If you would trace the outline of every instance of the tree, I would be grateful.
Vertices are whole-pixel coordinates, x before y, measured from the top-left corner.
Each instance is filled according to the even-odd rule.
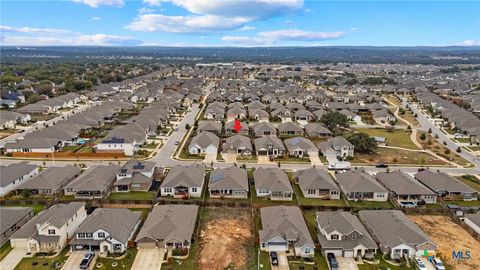
[[[325,114],[321,117],[320,122],[336,135],[340,135],[342,132],[341,133],[341,128],[348,128],[349,124],[347,116],[338,112],[339,111],[333,111]]]
[[[457,153],[461,153],[461,147],[458,147],[456,150]]]
[[[426,138],[426,135],[427,134],[423,133],[420,135],[420,138],[423,142]]]
[[[345,135],[345,139],[349,141],[355,147],[355,151],[362,153],[374,153],[377,148],[377,144],[374,138],[369,136],[368,134],[361,132],[357,133],[353,133],[347,134]]]
[[[430,134],[432,133],[432,129],[430,127],[428,130],[429,135]]]

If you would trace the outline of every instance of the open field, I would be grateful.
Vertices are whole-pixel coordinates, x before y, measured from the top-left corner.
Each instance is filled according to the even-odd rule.
[[[451,151],[448,149],[440,142],[435,139],[434,136],[430,136],[426,132],[417,132],[417,141],[421,144],[424,149],[428,149],[442,157],[446,158],[446,159],[454,162],[462,166],[468,166],[472,164],[460,156],[459,156],[453,151]],[[420,137],[422,133],[423,133],[427,136],[425,140],[421,140]]]
[[[412,141],[410,137],[410,133],[406,131],[408,130],[395,129],[391,131],[387,131],[386,129],[357,128],[356,131],[365,133],[371,136],[376,136],[385,137],[387,145],[390,146],[400,147],[410,149],[419,149]]]
[[[254,250],[255,241],[252,226],[252,222],[251,212],[246,209],[204,209],[203,217],[200,234],[198,260],[199,269],[203,270],[244,269],[254,269],[256,265]]]
[[[350,161],[353,163],[360,163],[375,164],[379,163],[398,164],[425,165],[448,165],[447,163],[427,153],[415,151],[411,151],[399,149],[387,148],[378,148],[375,154],[368,154],[356,153],[354,159]]]
[[[474,255],[468,260],[454,260],[452,257],[452,251],[469,250],[475,254],[480,250],[480,242],[476,240],[464,229],[452,221],[449,217],[432,215],[413,215],[408,217],[410,218],[427,233],[437,245],[437,254],[441,256],[445,263],[452,266],[453,269],[470,270],[476,270],[480,268],[480,257]]]

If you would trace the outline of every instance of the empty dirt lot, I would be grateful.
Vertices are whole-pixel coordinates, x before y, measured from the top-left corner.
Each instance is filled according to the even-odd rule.
[[[441,253],[446,262],[455,269],[464,270],[476,270],[480,269],[480,258],[479,254],[480,250],[480,242],[474,239],[471,234],[455,223],[449,218],[445,216],[428,215],[408,216],[427,233],[438,246],[437,252]],[[463,251],[470,250],[471,254],[471,259],[459,261],[452,258],[452,250],[458,251],[461,250]]]
[[[250,209],[205,209],[204,211],[200,235],[200,249],[198,257],[199,268],[203,270],[220,270],[229,269],[233,270],[240,269],[249,269],[255,261],[254,253],[252,254],[254,243],[254,236],[252,230],[252,219]]]

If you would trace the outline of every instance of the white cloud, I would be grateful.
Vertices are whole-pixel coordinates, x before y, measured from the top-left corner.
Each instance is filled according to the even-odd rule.
[[[480,46],[480,40],[467,40],[463,41],[459,43],[457,43],[457,45],[462,46]]]
[[[100,34],[96,34],[92,35],[80,35],[69,38],[70,37],[61,37],[29,36],[1,36],[1,44],[4,45],[45,46],[76,46],[81,45],[104,46],[126,46],[139,45],[142,43],[141,41],[131,37]]]
[[[90,18],[89,22],[90,21],[91,22],[96,21],[100,21],[101,19],[101,17],[96,17],[98,16]]]
[[[110,6],[121,7],[124,5],[124,1],[122,0],[73,0],[73,2],[78,3],[84,4],[89,6],[93,8],[97,8],[101,6]]]
[[[244,26],[241,28],[237,30],[240,31],[249,31],[254,30],[257,28],[253,26]]]
[[[222,40],[231,44],[239,45],[244,46],[259,46],[257,45],[267,46],[276,44],[281,41],[304,42],[322,41],[335,39],[340,38],[344,36],[344,32],[327,32],[305,31],[296,29],[292,30],[284,29],[286,30],[281,30],[260,32],[255,36],[224,36]]]
[[[144,0],[148,5],[158,6],[165,2],[169,2],[190,12],[191,14],[180,16],[170,16],[162,14],[151,14],[138,16],[133,22],[125,27],[134,31],[146,31],[151,32],[158,31],[174,33],[213,33],[228,30],[235,30],[244,27],[247,23],[255,21],[264,20],[296,12],[301,10],[303,6],[303,0],[207,0]]]
[[[210,15],[205,15],[199,16],[195,15],[187,16],[170,16],[159,14],[145,14],[140,16],[125,28],[135,31],[156,32],[158,31],[173,33],[209,33],[236,29],[248,22],[248,19],[239,17],[230,18],[226,18]]]
[[[263,32],[259,32],[258,35],[261,37],[275,40],[280,41],[319,41],[331,39],[336,39],[344,36],[344,32],[324,32],[310,31],[306,31],[295,29],[290,30],[285,28],[284,30],[280,30]]]
[[[72,31],[62,29],[48,28],[41,28],[21,27],[13,27],[2,25],[0,25],[0,32],[20,33],[37,34],[63,34],[72,33]]]
[[[143,7],[138,10],[139,14],[144,14],[151,13],[155,12],[155,9],[147,8],[148,7]]]

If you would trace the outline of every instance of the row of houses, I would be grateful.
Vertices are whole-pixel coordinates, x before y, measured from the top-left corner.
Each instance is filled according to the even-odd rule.
[[[160,180],[163,176],[163,171],[152,162],[146,161],[132,161],[125,163],[122,167],[115,165],[95,165],[85,170],[83,170],[78,167],[69,165],[62,167],[50,167],[40,172],[37,166],[24,162],[11,164],[7,166],[2,165],[0,169],[1,175],[1,183],[0,196],[4,196],[13,191],[20,192],[27,189],[33,195],[37,195],[57,197],[63,194],[73,196],[78,199],[92,199],[105,198],[112,192],[148,191],[152,185],[154,181]]]

